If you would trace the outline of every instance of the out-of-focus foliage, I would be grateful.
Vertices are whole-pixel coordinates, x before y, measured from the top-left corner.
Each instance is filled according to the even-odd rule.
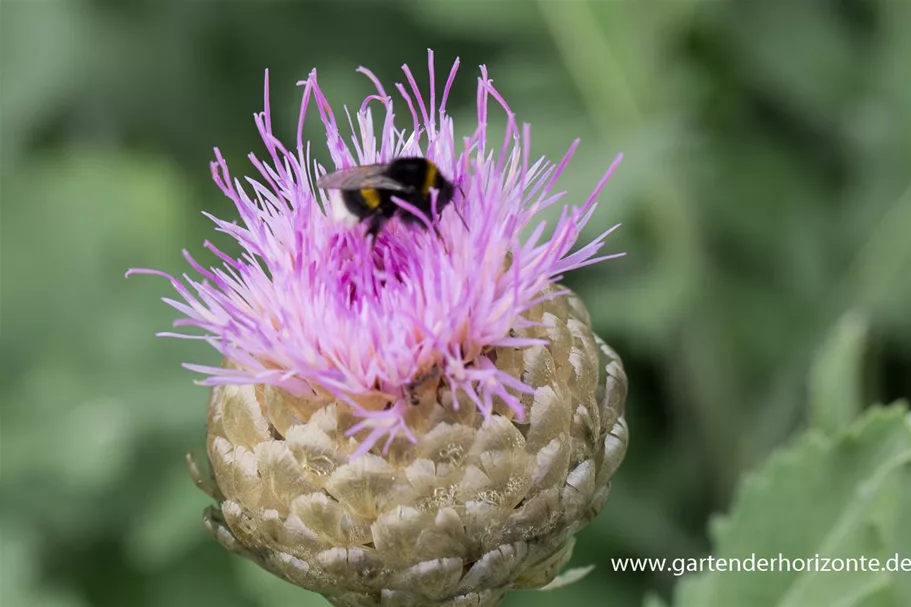
[[[214,236],[199,210],[230,218],[235,212],[207,180],[212,145],[220,145],[238,175],[247,151],[261,150],[251,118],[262,106],[262,70],[270,68],[275,122],[293,133],[300,90],[293,85],[315,66],[332,102],[357,104],[370,85],[353,71],[361,63],[390,80],[407,61],[425,87],[425,48],[433,46],[440,70],[458,54],[464,67],[448,109],[466,126],[474,119],[475,66],[484,62],[521,121],[532,122],[536,152],[558,158],[577,135],[584,140],[562,183],[573,198],[584,196],[620,149],[626,156],[589,228],[592,235],[621,220],[624,224],[607,246],[629,256],[570,275],[566,281],[586,300],[599,332],[624,358],[630,379],[629,417],[633,442],[604,513],[580,536],[574,563],[599,565],[584,581],[551,593],[516,594],[506,604],[639,605],[647,588],[670,597],[673,575],[613,572],[609,559],[624,556],[676,558],[707,554],[707,516],[728,506],[737,478],[809,422],[828,433],[848,424],[861,404],[911,395],[911,130],[911,3],[892,0],[597,1],[207,2],[7,0],[0,5],[0,94],[2,245],[0,329],[2,468],[0,600],[4,606],[267,607],[322,605],[323,600],[277,580],[225,552],[201,530],[200,513],[207,500],[185,476],[183,452],[203,446],[206,394],[178,364],[184,360],[216,362],[214,354],[194,343],[152,339],[174,317],[156,298],[169,293],[167,283],[150,278],[122,279],[130,265],[183,271],[182,247],[203,254],[201,242]],[[722,551],[746,548],[721,542]]]
[[[907,513],[911,500],[911,423],[906,406],[897,405],[888,409],[875,409],[846,430],[833,436],[816,429],[806,434],[793,446],[775,453],[759,472],[746,476],[731,515],[713,524],[714,557],[747,559],[752,555],[765,556],[776,573],[752,571],[718,571],[690,576],[681,582],[674,605],[678,607],[707,607],[736,605],[740,607],[788,606],[827,607],[839,604],[890,607],[903,607],[911,602],[907,572],[887,570],[889,559],[904,558],[911,546]],[[859,562],[860,558],[877,559],[882,571],[870,572],[843,563],[849,559]],[[819,572],[808,566],[780,562],[777,557],[809,559],[822,558]]]

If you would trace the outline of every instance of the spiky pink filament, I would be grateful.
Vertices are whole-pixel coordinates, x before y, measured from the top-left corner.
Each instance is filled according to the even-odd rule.
[[[270,383],[297,395],[327,391],[350,405],[360,420],[349,433],[368,431],[357,453],[364,453],[385,437],[385,447],[400,433],[415,440],[405,421],[405,387],[418,375],[437,364],[453,395],[453,408],[469,402],[489,417],[498,399],[522,417],[524,410],[515,394],[534,390],[495,367],[485,354],[491,347],[529,348],[543,341],[510,336],[510,328],[529,325],[521,315],[542,300],[541,291],[568,271],[619,255],[595,257],[612,228],[571,254],[581,231],[596,208],[595,200],[621,158],[616,159],[581,207],[563,207],[549,239],[544,239],[545,222],[535,224],[528,239],[519,238],[542,211],[563,197],[552,190],[579,143],[575,141],[562,161],[553,166],[542,158],[529,165],[530,126],[519,128],[512,110],[493,86],[483,65],[477,88],[478,126],[457,152],[452,121],[444,110],[459,63],[456,59],[436,107],[432,51],[429,55],[431,98],[428,106],[409,68],[403,67],[408,85],[396,84],[412,115],[412,132],[395,130],[392,100],[373,73],[360,67],[378,91],[364,100],[353,121],[346,107],[353,145],[346,144],[313,70],[304,82],[295,149],[289,151],[273,133],[267,71],[264,109],[254,120],[266,147],[267,159],[249,156],[261,180],[233,178],[219,149],[211,166],[214,182],[236,206],[241,224],[209,216],[216,228],[238,240],[244,252],[236,260],[207,242],[206,246],[222,263],[208,270],[185,252],[189,264],[202,278],[176,277],[154,270],[130,270],[167,277],[183,301],[164,299],[184,316],[174,326],[197,326],[203,335],[160,334],[205,340],[231,363],[231,368],[186,364],[187,368],[207,375],[204,385]],[[312,184],[327,170],[312,160],[301,133],[312,101],[326,130],[328,149],[335,168],[386,162],[398,156],[427,156],[462,190],[428,229],[393,221],[384,228],[373,247],[358,226],[352,229],[324,211],[334,203]],[[488,105],[491,98],[506,114],[506,132],[502,144],[493,148],[487,142]],[[379,391],[387,395],[391,406],[381,411],[366,410],[357,397]],[[385,113],[380,134],[375,133],[371,102],[380,102]]]

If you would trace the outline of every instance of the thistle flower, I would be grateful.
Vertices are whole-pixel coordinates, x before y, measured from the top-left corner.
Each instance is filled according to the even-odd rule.
[[[594,335],[582,301],[556,283],[568,271],[615,256],[596,256],[610,230],[571,253],[619,157],[583,204],[562,210],[548,239],[539,213],[562,199],[553,189],[578,143],[556,164],[530,159],[530,127],[519,125],[482,65],[477,91],[478,126],[458,145],[445,105],[459,64],[456,59],[437,106],[431,51],[429,104],[406,65],[408,87],[395,85],[414,121],[410,132],[395,129],[392,98],[369,70],[360,68],[377,89],[347,121],[353,135],[349,146],[313,72],[305,79],[295,147],[288,148],[273,134],[267,71],[264,111],[254,117],[269,157],[250,156],[260,180],[232,178],[217,148],[211,174],[222,192],[235,203],[242,224],[211,218],[218,230],[235,237],[244,252],[236,259],[208,243],[204,244],[223,264],[208,270],[185,252],[188,262],[202,279],[178,278],[153,270],[131,270],[168,277],[181,299],[164,299],[184,316],[174,324],[202,329],[202,335],[160,334],[208,341],[223,357],[223,366],[184,365],[207,376],[201,383],[211,386],[207,449],[213,477],[191,464],[191,472],[219,505],[207,510],[206,525],[221,543],[292,583],[323,593],[333,605],[496,605],[509,588],[538,588],[550,583],[570,557],[574,533],[603,507],[611,478],[624,456],[628,435],[622,415],[627,382],[618,356]],[[317,107],[335,168],[386,162],[401,156],[423,156],[433,161],[461,192],[442,212],[420,217],[424,228],[393,219],[373,242],[336,212],[339,201],[312,185],[326,170],[312,159],[301,131],[311,103]],[[487,141],[488,109],[493,102],[506,113],[506,135],[501,145]],[[372,118],[375,107],[383,113],[379,131]]]

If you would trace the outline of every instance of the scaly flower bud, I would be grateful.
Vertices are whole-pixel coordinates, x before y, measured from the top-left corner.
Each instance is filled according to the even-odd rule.
[[[555,167],[542,159],[529,164],[529,127],[520,128],[482,66],[478,87],[478,127],[458,154],[445,104],[459,63],[453,67],[437,110],[430,54],[430,113],[408,68],[404,69],[421,116],[404,86],[397,85],[414,118],[411,134],[394,129],[391,99],[371,72],[361,69],[378,88],[356,114],[360,137],[353,138],[355,155],[342,140],[335,118],[312,73],[304,85],[296,148],[291,152],[273,135],[266,82],[266,109],[255,118],[272,162],[250,156],[264,182],[232,180],[220,152],[212,166],[215,181],[238,208],[243,226],[212,218],[218,228],[236,238],[245,251],[236,259],[206,243],[224,265],[208,270],[187,255],[201,282],[184,276],[190,290],[174,277],[152,270],[132,271],[166,275],[184,301],[165,300],[186,316],[174,324],[199,326],[204,335],[162,334],[206,340],[225,357],[224,367],[186,366],[210,376],[202,382],[211,386],[207,449],[213,475],[204,474],[191,460],[191,472],[218,504],[207,511],[206,525],[221,543],[292,583],[320,592],[335,606],[494,606],[511,588],[540,588],[550,583],[570,557],[574,534],[604,506],[611,478],[624,456],[628,438],[623,415],[627,381],[618,356],[592,332],[587,312],[578,297],[554,284],[564,272],[611,257],[594,257],[611,230],[570,254],[613,165],[581,208],[564,208],[547,241],[541,221],[524,241],[520,235],[543,209],[560,200],[551,190],[573,150]],[[317,104],[336,168],[387,162],[402,156],[427,157],[459,190],[452,203],[427,215],[399,201],[404,212],[416,212],[420,223],[390,220],[373,240],[328,209],[341,203],[311,185],[326,170],[311,161],[301,135],[309,102]],[[486,141],[488,99],[495,99],[507,113],[506,137],[498,154]],[[385,106],[385,118],[378,142],[368,104],[376,100]]]

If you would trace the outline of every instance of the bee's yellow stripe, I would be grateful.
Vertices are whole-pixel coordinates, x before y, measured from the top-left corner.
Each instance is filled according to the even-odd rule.
[[[366,205],[372,210],[376,209],[380,204],[380,192],[376,189],[361,189],[360,193]]]
[[[422,190],[423,196],[427,197],[430,193],[430,189],[435,185],[438,172],[437,167],[431,162],[427,160],[425,179]]]

